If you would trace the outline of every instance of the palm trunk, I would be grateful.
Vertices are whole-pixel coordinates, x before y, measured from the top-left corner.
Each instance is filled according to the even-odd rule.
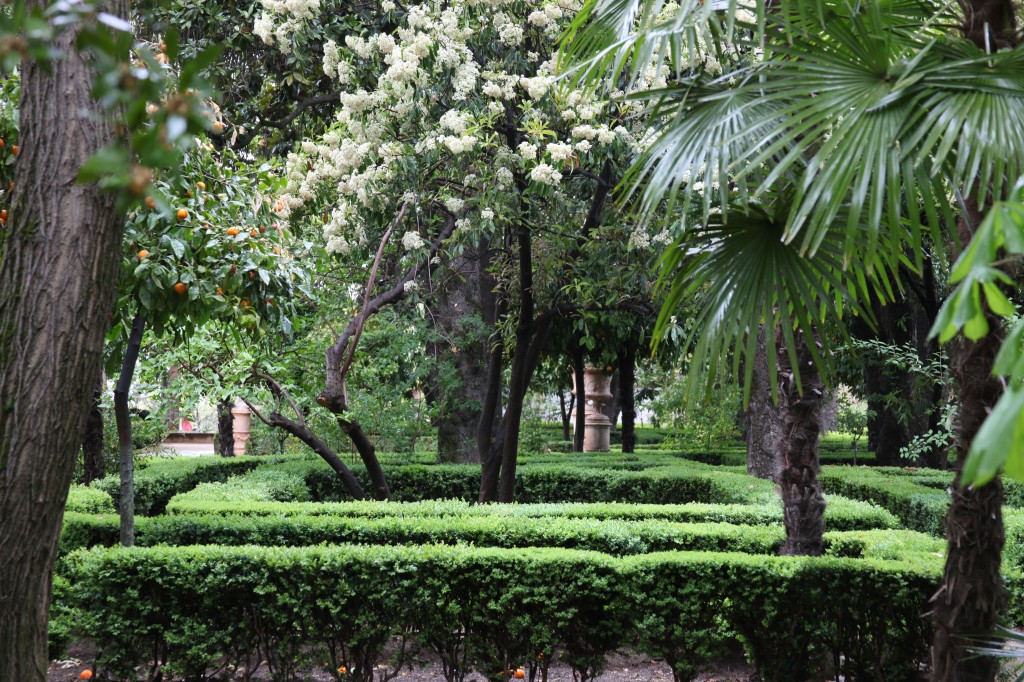
[[[108,315],[114,302],[123,225],[114,195],[76,181],[77,170],[95,153],[114,141],[113,131],[90,94],[93,73],[89,61],[75,52],[76,31],[69,28],[57,36],[54,47],[66,56],[43,67],[28,58],[21,64],[20,141],[22,150],[16,165],[12,204],[0,258],[0,520],[0,681],[43,682],[47,679],[47,623],[52,572],[67,494],[83,435],[88,406],[102,363],[102,346]],[[105,10],[127,18],[127,4],[109,3]],[[50,4],[36,0],[28,3],[30,10]]]
[[[776,339],[780,401],[780,435],[776,445],[779,468],[778,482],[782,498],[786,539],[780,553],[784,555],[817,556],[823,554],[824,512],[826,505],[818,475],[820,468],[818,447],[820,431],[820,411],[824,394],[822,382],[807,345],[808,341],[802,332],[795,332],[795,356],[799,364],[800,388],[798,388],[780,328],[777,332]]]
[[[956,473],[946,525],[948,544],[942,582],[932,599],[935,628],[932,651],[933,681],[938,682],[992,682],[998,670],[998,662],[994,658],[974,655],[967,650],[971,644],[993,632],[1004,602],[1000,567],[1004,538],[1002,518],[1003,485],[998,477],[982,487],[961,488],[958,480],[972,441],[1002,392],[1001,382],[992,375],[993,363],[1002,342],[1001,321],[986,309],[990,333],[975,343],[959,337],[950,347],[950,366],[956,393],[960,399],[956,433]],[[976,202],[968,201],[969,214],[958,223],[961,243],[966,245],[972,236],[972,227],[984,217]]]
[[[114,410],[118,433],[120,482],[119,502],[120,526],[120,543],[127,548],[134,544],[134,456],[131,423],[128,402],[133,375],[135,370],[145,327],[145,318],[138,313],[134,319],[123,359],[121,370],[114,393]]]

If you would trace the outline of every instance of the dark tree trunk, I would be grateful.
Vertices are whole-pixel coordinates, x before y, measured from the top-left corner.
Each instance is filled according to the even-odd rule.
[[[436,292],[433,318],[443,340],[436,344],[436,359],[453,363],[458,384],[443,387],[443,393],[436,396],[440,413],[435,423],[438,428],[438,462],[476,463],[480,461],[478,433],[483,407],[488,398],[489,358],[487,339],[480,331],[481,327],[474,322],[478,316],[482,321],[485,317],[481,299],[483,271],[489,266],[486,252],[478,255],[469,253],[451,264],[451,274]]]
[[[772,398],[771,381],[768,368],[766,334],[765,327],[759,328],[753,368],[750,399],[747,413],[746,460],[748,474],[767,480],[775,480],[777,471],[776,448],[781,431],[781,416]]]
[[[483,461],[487,456],[495,430],[500,419],[500,401],[502,389],[502,363],[504,352],[502,336],[497,326],[505,307],[504,298],[499,298],[496,281],[489,268],[496,258],[494,250],[488,250],[487,255],[488,268],[482,268],[480,280],[481,313],[485,328],[491,331],[491,336],[485,343],[487,362],[486,389],[477,430],[477,443],[479,459]]]
[[[570,393],[570,398],[568,404],[566,402],[564,388],[560,388],[558,393],[560,409],[560,416],[562,431],[562,441],[566,442],[571,440],[571,416],[574,405],[575,396]]]
[[[68,29],[57,38],[55,47],[67,56],[43,68],[27,58],[21,64],[20,145],[6,235],[0,259],[0,520],[0,681],[45,682],[47,678],[47,623],[52,572],[67,494],[82,441],[88,407],[101,366],[103,338],[114,300],[123,226],[113,195],[76,181],[78,170],[92,155],[114,141],[112,129],[89,94],[93,76],[88,60],[75,54],[75,31]],[[115,3],[105,9],[127,19],[127,4]],[[29,1],[30,8],[43,8],[50,3]]]
[[[228,398],[218,402],[218,454],[223,457],[235,457],[234,448],[235,444],[234,435],[234,418],[232,412],[234,402],[233,398]]]
[[[631,346],[627,346],[619,355],[619,366],[620,378],[619,389],[622,425],[621,430],[621,448],[623,453],[634,453],[636,444],[635,420],[636,416],[635,401],[635,349]]]
[[[519,399],[519,414],[511,411],[512,401],[511,396],[509,400],[510,409],[506,411],[496,429],[494,438],[483,461],[479,502],[510,501],[499,498],[499,482],[505,481],[506,477],[503,467],[507,453],[506,440],[509,429],[507,420],[514,417],[517,421],[521,416],[522,398]],[[540,361],[552,323],[551,316],[543,316],[534,324],[536,328],[531,337],[525,359],[524,383],[527,387]],[[515,429],[518,435],[518,422]],[[514,479],[510,484],[514,487]]]
[[[1004,600],[1000,571],[1001,553],[1005,542],[1002,518],[1003,486],[999,477],[979,488],[960,488],[959,477],[972,441],[1002,392],[1002,384],[992,374],[992,368],[1003,338],[1001,320],[985,308],[990,330],[988,335],[975,343],[958,336],[950,346],[950,368],[960,404],[956,428],[956,472],[946,524],[948,545],[942,581],[932,600],[935,629],[932,650],[933,681],[938,682],[992,682],[999,668],[997,659],[971,654],[967,648],[994,631]],[[984,215],[973,200],[967,200],[969,214],[958,222],[960,244],[967,244]]]
[[[359,500],[367,498],[364,491],[351,471],[331,448],[304,425],[286,418],[278,412],[273,412],[267,417],[266,421],[269,426],[282,429],[300,440],[324,460],[338,475],[347,492],[355,499]]]
[[[146,322],[143,316],[136,314],[127,343],[120,373],[113,397],[114,410],[117,427],[119,450],[120,489],[119,496],[120,530],[120,543],[128,548],[134,544],[134,454],[132,438],[132,429],[128,403],[133,376],[136,366]]]
[[[823,554],[824,512],[826,505],[818,475],[820,468],[818,446],[819,442],[821,405],[824,395],[822,380],[815,366],[804,333],[797,331],[794,335],[796,344],[795,355],[799,365],[800,388],[797,384],[781,329],[776,334],[780,408],[780,435],[775,447],[779,463],[778,482],[782,499],[786,539],[779,553],[787,555],[817,556]]]
[[[105,477],[105,468],[103,458],[104,436],[104,425],[101,404],[105,380],[104,374],[101,370],[97,379],[88,412],[85,432],[82,443],[84,471],[82,483],[88,486],[92,481]]]
[[[573,357],[574,386],[576,409],[574,415],[573,452],[583,452],[585,432],[585,418],[587,403],[585,381],[583,347],[578,342]]]
[[[612,398],[606,402],[602,409],[602,413],[608,418],[611,424],[610,430],[614,432],[617,427],[621,407],[620,384],[621,379],[620,372],[617,368],[612,374],[610,384],[610,390]]]

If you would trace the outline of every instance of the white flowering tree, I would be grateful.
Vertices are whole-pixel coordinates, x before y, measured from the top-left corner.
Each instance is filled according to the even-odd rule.
[[[629,296],[579,295],[586,287],[573,286],[579,263],[595,240],[614,238],[620,250],[648,250],[659,236],[623,225],[611,194],[622,169],[643,144],[642,112],[613,93],[605,100],[556,80],[555,47],[578,9],[578,0],[474,0],[445,4],[381,4],[381,12],[361,35],[320,37],[329,8],[311,0],[284,2],[266,0],[254,31],[268,43],[293,52],[323,51],[323,69],[342,86],[336,122],[319,139],[307,141],[289,159],[281,216],[302,224],[322,222],[327,249],[343,258],[364,259],[376,249],[363,309],[327,353],[327,379],[319,402],[333,412],[371,466],[372,450],[350,416],[345,381],[363,321],[380,307],[413,295],[429,303],[430,283],[423,275],[472,254],[481,270],[494,277],[495,295],[482,316],[502,328],[490,352],[488,392],[482,404],[480,443],[487,445],[480,499],[512,500],[522,401],[554,322],[593,307],[613,308]],[[504,412],[499,409],[501,361],[510,357],[510,385]],[[668,69],[649,68],[641,79],[644,87],[663,86]],[[598,268],[612,270],[606,259]]]

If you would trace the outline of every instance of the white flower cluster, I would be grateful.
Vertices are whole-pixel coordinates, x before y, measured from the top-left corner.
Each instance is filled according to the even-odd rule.
[[[406,231],[402,238],[402,245],[406,251],[413,251],[424,247],[425,243],[421,236],[416,231]]]
[[[320,0],[260,0],[264,10],[254,23],[254,33],[269,45],[275,45],[286,54],[291,51],[290,36],[302,28],[303,23],[318,16],[320,11]]]

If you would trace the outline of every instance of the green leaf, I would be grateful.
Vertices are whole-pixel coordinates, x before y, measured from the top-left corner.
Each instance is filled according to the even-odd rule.
[[[972,442],[970,451],[962,473],[961,481],[963,485],[982,485],[992,479],[1005,464],[1007,474],[1015,479],[1024,481],[1024,387],[1018,384],[1010,386],[996,404]]]

